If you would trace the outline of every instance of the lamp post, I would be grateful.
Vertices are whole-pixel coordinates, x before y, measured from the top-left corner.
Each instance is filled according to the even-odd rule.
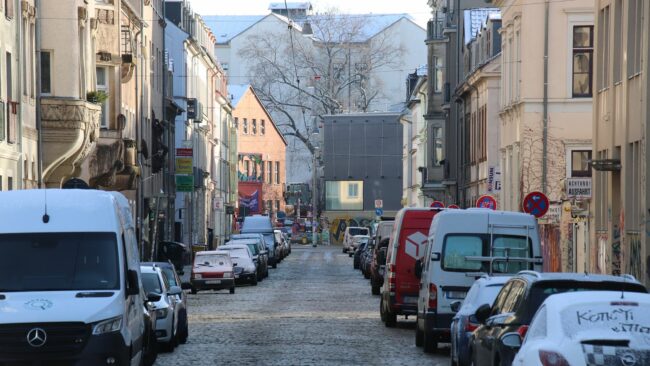
[[[318,190],[318,160],[320,152],[319,141],[319,135],[318,131],[312,132],[312,137],[314,141],[313,166],[312,187],[312,245],[315,247],[317,244],[317,228],[318,220],[317,216]]]

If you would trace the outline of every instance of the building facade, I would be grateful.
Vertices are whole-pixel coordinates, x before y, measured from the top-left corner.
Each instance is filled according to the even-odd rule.
[[[648,194],[648,151],[647,142],[650,135],[648,93],[650,86],[648,77],[649,73],[650,39],[650,4],[643,0],[611,1],[598,0],[595,7],[596,17],[594,33],[596,50],[594,57],[593,147],[593,202],[591,206],[592,224],[592,239],[580,261],[587,270],[604,273],[630,273],[646,285],[650,284],[650,251],[648,237],[650,198]]]
[[[234,108],[233,117],[237,135],[239,193],[240,197],[239,210],[240,217],[253,213],[265,213],[276,219],[277,213],[285,211],[284,190],[286,186],[286,152],[287,142],[278,129],[273,119],[261,102],[250,85],[229,85],[229,90],[231,94]],[[252,199],[256,188],[261,184],[262,190],[258,193],[258,199]]]

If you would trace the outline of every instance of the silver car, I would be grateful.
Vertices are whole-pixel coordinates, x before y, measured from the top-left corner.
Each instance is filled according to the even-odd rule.
[[[177,344],[178,338],[177,334],[178,328],[177,307],[181,305],[177,298],[182,292],[181,286],[171,286],[168,280],[163,274],[161,269],[155,265],[141,266],[142,281],[144,289],[147,294],[152,293],[160,295],[160,300],[154,303],[156,315],[156,337],[158,341],[166,351],[173,351]]]

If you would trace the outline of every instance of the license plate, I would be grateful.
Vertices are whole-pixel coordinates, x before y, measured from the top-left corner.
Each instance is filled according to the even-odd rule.
[[[446,297],[449,299],[463,299],[466,297],[467,293],[468,292],[462,291],[447,291],[446,293]]]
[[[221,284],[221,280],[209,280],[204,283],[208,284]]]
[[[406,304],[416,304],[418,300],[418,297],[409,296],[405,296],[403,299],[403,302]]]

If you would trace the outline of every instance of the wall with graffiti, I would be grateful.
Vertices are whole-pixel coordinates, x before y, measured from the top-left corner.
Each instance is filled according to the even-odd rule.
[[[562,272],[562,252],[560,243],[561,239],[561,233],[560,226],[555,224],[543,224],[539,226],[539,231],[541,243],[543,259],[543,270],[546,272]]]
[[[344,238],[346,228],[352,226],[359,226],[363,227],[370,226],[374,223],[375,218],[372,213],[361,212],[359,213],[325,212],[323,217],[324,223],[329,228],[330,238],[330,244],[341,244]]]

